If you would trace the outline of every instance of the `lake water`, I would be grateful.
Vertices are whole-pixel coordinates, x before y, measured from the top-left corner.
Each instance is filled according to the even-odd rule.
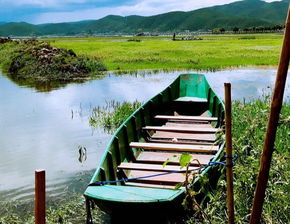
[[[93,107],[106,105],[109,100],[121,101],[145,101],[159,92],[172,82],[181,72],[172,72],[164,73],[160,72],[156,74],[118,75],[109,75],[99,80],[90,81],[83,84],[70,84],[62,88],[46,92],[38,92],[31,88],[18,86],[0,73],[0,197],[0,201],[6,201],[16,199],[26,200],[32,198],[34,189],[34,169],[45,169],[47,177],[47,195],[50,197],[68,193],[70,191],[83,192],[100,159],[111,136],[100,129],[92,129],[89,125],[89,116]],[[233,99],[248,100],[262,96],[265,91],[269,91],[274,84],[276,71],[272,69],[239,69],[215,72],[205,72],[210,83],[218,95],[223,98],[223,82],[231,82]],[[87,147],[87,160],[82,163],[78,161],[79,155],[78,146]],[[289,102],[290,90],[288,81],[284,99]]]

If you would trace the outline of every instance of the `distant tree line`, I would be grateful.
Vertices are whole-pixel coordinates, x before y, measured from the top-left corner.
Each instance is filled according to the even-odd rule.
[[[282,31],[285,27],[285,25],[276,25],[272,26],[259,26],[255,27],[255,26],[243,28],[235,27],[229,30],[227,30],[223,27],[219,28],[216,28],[212,29],[212,33],[215,34],[222,34],[226,32],[241,33],[262,33],[277,32]]]

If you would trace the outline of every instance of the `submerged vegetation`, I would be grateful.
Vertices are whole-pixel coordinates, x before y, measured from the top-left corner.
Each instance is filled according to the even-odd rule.
[[[132,103],[126,101],[122,103],[114,101],[109,101],[105,106],[101,107],[97,107],[93,109],[92,114],[89,119],[89,122],[92,127],[101,127],[106,131],[110,133],[114,132],[125,120],[128,116],[141,106],[140,102],[136,101]]]
[[[282,39],[282,34],[245,34],[243,35],[218,35],[198,36],[204,40],[172,41],[172,37],[137,37],[140,42],[132,41],[128,41],[128,37],[108,37],[104,38],[100,37],[90,38],[60,38],[47,40],[54,46],[62,48],[71,49],[78,54],[85,53],[87,56],[100,58],[105,64],[108,70],[121,71],[148,69],[170,70],[174,69],[191,70],[217,70],[242,66],[259,66],[268,65],[277,66]]]
[[[92,57],[77,56],[73,50],[69,49],[69,50],[53,47],[46,42],[40,41],[34,39],[24,40],[23,41],[17,40],[13,41],[9,39],[0,45],[0,60],[1,58],[0,66],[3,67],[5,73],[14,81],[20,84],[27,84],[36,87],[41,84],[50,82],[50,84],[55,83],[65,83],[73,81],[81,81],[86,79],[93,74],[98,74],[102,71],[106,71],[106,68],[100,60]]]

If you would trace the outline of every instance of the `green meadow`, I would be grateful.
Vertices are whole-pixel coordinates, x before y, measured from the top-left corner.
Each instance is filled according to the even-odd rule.
[[[63,38],[47,39],[53,46],[62,48],[71,49],[79,55],[83,55],[100,59],[104,62],[108,70],[118,71],[119,70],[141,70],[145,69],[162,70],[216,70],[241,66],[260,66],[277,65],[283,36],[280,34],[249,34],[247,35],[215,35],[199,36],[203,40],[176,41],[172,41],[171,37],[105,37],[83,38]]]

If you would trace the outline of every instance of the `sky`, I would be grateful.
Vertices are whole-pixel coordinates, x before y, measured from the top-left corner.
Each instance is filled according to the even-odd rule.
[[[26,22],[34,24],[68,22],[99,19],[108,15],[122,15],[120,16],[137,15],[148,16],[173,11],[188,11],[211,6],[231,3],[240,0],[0,0],[0,22]],[[263,0],[269,2],[278,1],[280,0]]]

